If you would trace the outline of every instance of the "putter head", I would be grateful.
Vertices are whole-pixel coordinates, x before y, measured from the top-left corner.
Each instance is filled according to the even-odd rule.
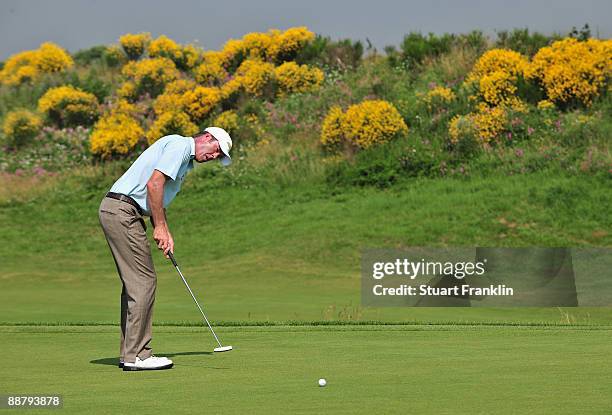
[[[222,352],[231,351],[233,349],[232,346],[225,346],[221,347],[218,347],[214,349],[214,352]]]

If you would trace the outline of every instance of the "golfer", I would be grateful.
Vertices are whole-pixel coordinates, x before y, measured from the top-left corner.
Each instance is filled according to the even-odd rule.
[[[174,253],[174,243],[166,218],[166,208],[178,193],[186,175],[193,167],[194,160],[200,163],[218,159],[225,165],[232,163],[229,153],[232,146],[231,136],[223,129],[218,127],[210,127],[193,137],[170,135],[163,137],[146,149],[114,184],[101,203],[99,210],[99,219],[112,254],[123,286],[121,296],[121,334],[119,367],[126,371],[164,369],[171,368],[173,363],[169,358],[153,356],[151,347],[152,333],[152,316],[157,280],[143,216],[150,216],[154,230],[153,237],[159,249],[168,257],[169,252]]]

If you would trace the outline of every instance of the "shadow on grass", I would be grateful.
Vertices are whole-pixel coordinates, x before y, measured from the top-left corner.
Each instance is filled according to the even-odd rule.
[[[119,361],[119,357],[110,357],[108,358],[103,358],[91,360],[90,363],[93,364],[106,365],[117,366]],[[176,353],[160,353],[159,356],[170,357],[180,356],[203,355],[212,355],[214,352],[180,352]]]

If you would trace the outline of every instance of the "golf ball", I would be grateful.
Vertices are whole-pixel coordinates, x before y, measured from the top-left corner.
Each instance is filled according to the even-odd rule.
[[[320,387],[322,387],[326,386],[326,382],[327,383],[325,379],[322,378],[318,380],[318,383]]]

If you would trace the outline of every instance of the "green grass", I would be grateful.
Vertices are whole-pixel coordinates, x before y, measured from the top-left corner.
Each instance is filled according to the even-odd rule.
[[[5,362],[0,370],[0,391],[11,393],[62,393],[66,413],[120,413],[128,409],[137,413],[370,413],[477,414],[608,413],[612,407],[608,387],[609,359],[601,358],[608,353],[612,318],[610,308],[366,308],[360,306],[360,251],[368,247],[448,246],[610,246],[610,194],[607,181],[583,176],[540,174],[464,179],[411,179],[385,190],[370,188],[329,188],[319,183],[291,186],[233,185],[223,176],[211,176],[207,169],[196,169],[168,212],[180,266],[225,343],[236,347],[230,354],[212,355],[213,341],[173,267],[154,249],[154,259],[158,277],[153,347],[156,354],[170,356],[177,364],[170,372],[125,373],[117,369],[120,282],[98,223],[97,210],[101,197],[117,176],[112,170],[94,170],[93,174],[76,171],[42,191],[0,201],[0,225],[4,238],[0,248],[0,338]],[[326,388],[316,386],[320,376],[329,380]]]
[[[175,361],[175,367],[169,371],[123,372],[117,368],[118,327],[88,327],[0,327],[0,340],[3,345],[3,360],[0,389],[8,393],[42,393],[63,395],[65,413],[121,413],[127,410],[136,413],[326,413],[369,414],[376,413],[497,414],[573,414],[577,413],[608,414],[612,406],[607,379],[612,368],[610,360],[601,357],[608,355],[611,326],[588,329],[455,326],[273,327],[235,327],[218,329],[221,338],[236,349],[230,353],[212,354],[212,336],[202,328],[156,327],[154,345],[159,355],[167,355]],[[324,389],[317,386],[318,378],[327,378],[328,384]]]
[[[356,321],[363,320],[406,322],[446,322],[567,323],[598,324],[612,321],[607,309],[466,309],[364,308],[360,306],[360,252],[365,247],[435,246],[610,246],[612,236],[604,231],[612,227],[608,209],[612,202],[606,182],[591,178],[536,175],[465,180],[454,179],[412,180],[388,190],[346,189],[340,193],[320,188],[221,188],[213,181],[209,186],[197,171],[167,213],[176,244],[176,256],[186,277],[216,322]],[[98,224],[97,209],[105,188],[92,190],[81,183],[77,191],[59,186],[55,193],[21,203],[5,203],[0,209],[0,222],[4,242],[0,247],[0,322],[117,322],[120,284],[110,253]],[[197,314],[172,265],[153,249],[159,283],[154,320],[160,322],[198,322]]]

